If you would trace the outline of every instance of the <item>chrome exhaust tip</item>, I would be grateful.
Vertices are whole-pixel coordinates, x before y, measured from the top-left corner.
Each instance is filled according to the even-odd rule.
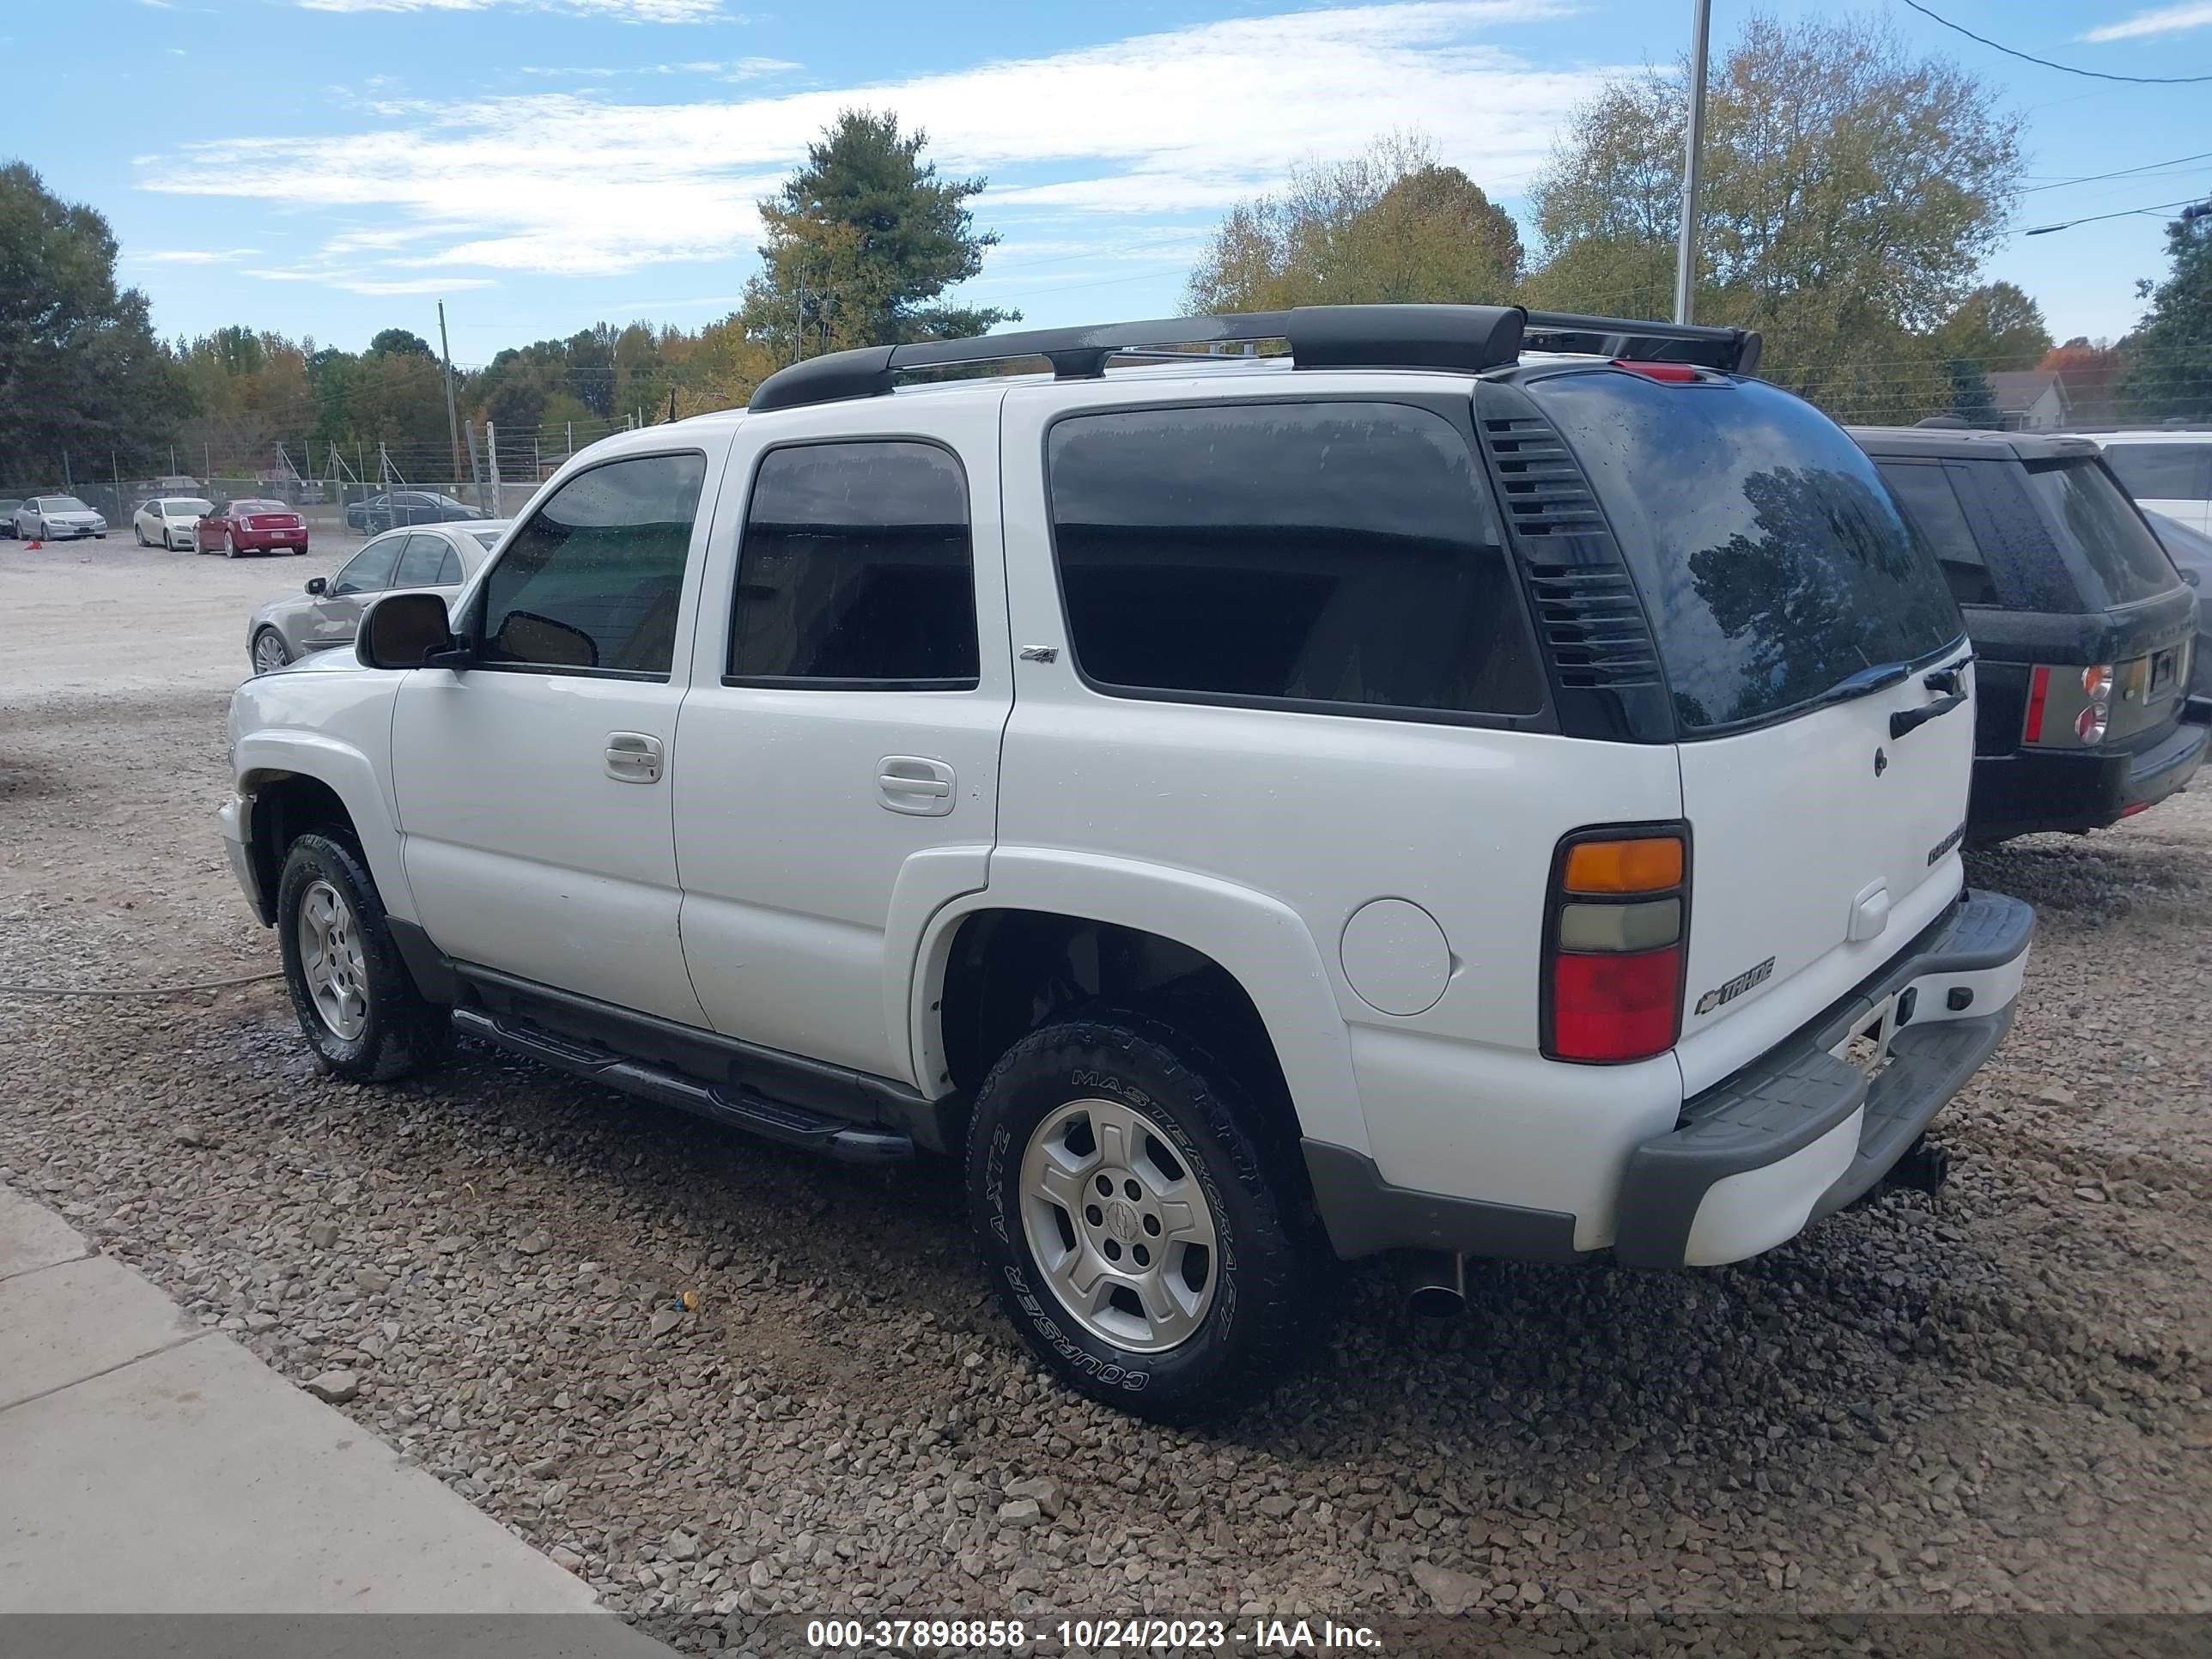
[[[1466,1257],[1461,1254],[1442,1251],[1411,1251],[1405,1253],[1401,1270],[1408,1310],[1422,1317],[1442,1318],[1462,1315],[1466,1310]]]

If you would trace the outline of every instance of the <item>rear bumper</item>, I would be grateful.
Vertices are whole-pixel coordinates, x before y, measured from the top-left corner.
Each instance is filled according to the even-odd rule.
[[[1634,1151],[1621,1188],[1613,1249],[1624,1265],[1662,1268],[1737,1261],[1775,1246],[1869,1190],[1896,1163],[2008,1031],[2034,927],[2031,908],[2003,895],[1969,892],[1892,963],[1782,1046],[1686,1104],[1678,1127]],[[1829,1052],[1868,1022],[1888,997],[1909,994],[1913,1008],[1890,1040],[1890,1062],[1874,1079]]]
[[[2037,831],[2083,831],[2107,826],[2184,788],[2200,768],[2211,733],[2212,704],[2191,698],[2174,727],[2149,747],[2135,752],[2020,750],[2011,755],[1976,757],[1969,815],[1970,834],[1977,840],[1995,840]]]

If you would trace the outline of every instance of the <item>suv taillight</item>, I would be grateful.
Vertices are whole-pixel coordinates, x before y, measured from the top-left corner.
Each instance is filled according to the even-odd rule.
[[[1688,903],[1686,829],[1670,824],[1611,827],[1578,831],[1565,838],[1556,850],[1547,900],[1542,966],[1541,1048],[1547,1058],[1587,1063],[1616,1063],[1648,1058],[1670,1049],[1679,1035]]]

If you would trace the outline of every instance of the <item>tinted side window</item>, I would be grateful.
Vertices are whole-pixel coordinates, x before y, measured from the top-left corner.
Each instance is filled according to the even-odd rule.
[[[416,587],[434,585],[442,560],[452,556],[442,537],[416,533],[407,538],[404,550],[401,556],[392,585],[398,587]]]
[[[1912,531],[1936,554],[1954,597],[1960,605],[1998,605],[1996,590],[1964,511],[1944,468],[1940,464],[1881,462],[1878,470],[1897,499]]]
[[[2212,441],[2195,444],[2125,443],[2107,445],[2103,450],[2104,459],[2124,488],[2137,501],[2167,500],[2203,501],[2212,497]]]
[[[431,585],[439,586],[458,586],[463,581],[463,570],[457,553],[449,547],[444,550]]]
[[[1542,684],[1495,515],[1464,436],[1429,410],[1389,403],[1286,403],[1121,411],[1066,418],[1052,428],[1048,451],[1055,545],[1075,659],[1087,678],[1112,689],[1512,716],[1540,709]]]
[[[978,683],[979,659],[965,475],[951,455],[932,445],[914,441],[857,441],[798,446],[770,451],[760,463],[747,513],[732,620],[729,671],[734,678],[961,690]]]
[[[333,596],[382,591],[391,586],[393,572],[402,550],[403,538],[392,537],[372,542],[343,568],[329,586],[329,592]]]
[[[686,453],[611,462],[574,477],[542,505],[514,536],[486,581],[482,654],[485,662],[664,675],[670,672],[682,581],[705,471],[704,457]]]

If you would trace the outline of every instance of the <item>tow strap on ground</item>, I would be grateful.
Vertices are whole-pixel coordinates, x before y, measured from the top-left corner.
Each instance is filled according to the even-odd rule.
[[[100,998],[160,997],[223,989],[283,978],[282,971],[272,971],[197,983],[161,987],[106,988],[0,985],[0,996],[61,998]]]

